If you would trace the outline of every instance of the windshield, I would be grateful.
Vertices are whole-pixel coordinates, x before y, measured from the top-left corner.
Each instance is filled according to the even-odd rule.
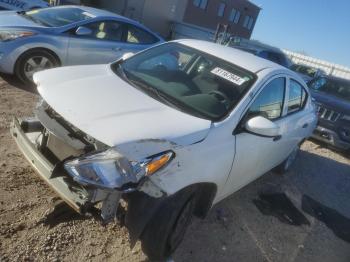
[[[254,74],[243,69],[235,65],[195,49],[176,43],[167,43],[145,51],[130,58],[120,64],[118,62],[111,66],[118,73],[118,67],[122,68],[123,74],[133,85],[151,95],[158,100],[166,103],[184,112],[203,118],[215,121],[220,119],[228,114],[236,105],[253,84],[256,78]]]
[[[313,90],[330,94],[336,96],[345,100],[350,101],[350,81],[334,79],[329,79],[322,77],[321,78],[317,78],[309,83],[309,87]]]
[[[22,13],[23,16],[39,24],[51,27],[58,27],[67,25],[73,23],[89,19],[95,16],[79,8],[72,7],[70,8],[52,8],[38,9]]]

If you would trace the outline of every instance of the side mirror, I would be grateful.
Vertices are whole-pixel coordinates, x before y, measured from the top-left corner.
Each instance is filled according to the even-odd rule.
[[[274,123],[268,119],[261,116],[256,116],[247,121],[245,125],[245,129],[250,132],[257,135],[268,137],[275,137],[279,136],[280,129],[279,126]]]
[[[123,54],[121,58],[123,61],[124,61],[133,56],[135,54],[131,52],[126,52],[128,53]]]
[[[76,35],[83,36],[90,35],[92,34],[92,30],[86,27],[81,26],[77,28],[75,32]]]

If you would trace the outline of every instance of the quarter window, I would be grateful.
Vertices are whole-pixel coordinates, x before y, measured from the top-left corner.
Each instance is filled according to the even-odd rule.
[[[306,99],[306,92],[302,86],[297,82],[296,81],[291,79],[290,82],[289,90],[288,107],[288,114],[301,110],[304,106]]]
[[[223,17],[224,15],[225,10],[226,6],[226,4],[224,3],[220,3],[219,6],[218,10],[218,14],[216,14],[220,17]]]
[[[231,11],[230,15],[229,20],[230,21],[236,24],[238,24],[240,17],[240,11],[239,11],[234,8]]]
[[[277,118],[281,117],[283,110],[283,106],[285,87],[285,78],[276,78],[266,85],[262,91],[258,96],[250,108],[248,112],[248,116],[251,117],[258,116],[262,116],[271,120],[277,119]]]

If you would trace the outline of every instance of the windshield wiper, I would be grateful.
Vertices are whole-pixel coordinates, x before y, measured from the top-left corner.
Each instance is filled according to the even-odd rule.
[[[127,78],[129,79],[128,80],[139,88],[140,88],[148,93],[151,93],[162,100],[164,102],[169,105],[174,106],[174,103],[170,102],[167,97],[163,94],[157,89],[152,87],[141,81],[136,80]],[[178,108],[178,106],[175,107]],[[126,77],[125,73],[124,74]]]
[[[190,114],[198,117],[208,119],[203,116],[203,115],[189,107],[182,104],[183,103],[178,102],[174,99],[173,99],[164,93],[155,88],[152,87],[141,81],[128,79],[130,80],[127,81],[129,81],[138,88],[140,88],[145,91],[149,94],[150,93],[155,96],[159,98],[167,105],[187,114]]]

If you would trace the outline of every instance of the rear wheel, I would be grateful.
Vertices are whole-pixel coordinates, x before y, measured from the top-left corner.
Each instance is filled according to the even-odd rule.
[[[15,73],[18,78],[25,84],[33,84],[33,77],[34,73],[47,69],[52,68],[59,66],[59,62],[56,57],[49,52],[45,50],[32,50],[34,51],[29,51],[21,56],[18,60],[16,64]]]
[[[141,236],[142,248],[144,252],[149,258],[152,261],[164,261],[172,254],[181,242],[183,238],[187,228],[190,223],[193,216],[193,211],[195,202],[194,195],[182,194],[181,193],[170,198],[159,208],[145,229]]]
[[[293,163],[294,163],[300,149],[300,145],[297,145],[289,155],[280,165],[275,168],[275,171],[280,174],[283,174],[289,171]]]

